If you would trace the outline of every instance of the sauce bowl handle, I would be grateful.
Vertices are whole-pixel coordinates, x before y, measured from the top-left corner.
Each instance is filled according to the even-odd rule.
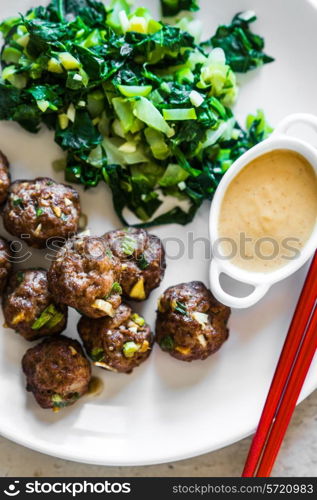
[[[299,113],[293,114],[288,116],[281,121],[277,126],[274,131],[271,137],[274,137],[280,135],[285,135],[288,131],[291,126],[302,123],[311,126],[317,133],[317,116],[307,113]]]
[[[210,270],[210,284],[211,290],[216,299],[225,305],[234,308],[239,309],[243,309],[248,308],[254,305],[263,298],[270,289],[271,285],[267,284],[252,284],[255,288],[248,296],[244,297],[236,297],[224,291],[221,285],[220,280],[220,275],[226,273],[214,258],[211,263]]]

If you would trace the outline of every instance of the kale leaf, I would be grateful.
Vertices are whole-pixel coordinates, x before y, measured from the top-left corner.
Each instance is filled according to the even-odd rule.
[[[161,4],[163,16],[174,16],[178,14],[180,12],[184,10],[189,11],[198,11],[199,9],[198,0],[161,0]]]
[[[0,83],[0,120],[14,120],[31,133],[38,132],[42,123],[55,132],[55,141],[66,153],[65,180],[91,188],[104,181],[112,192],[115,211],[123,224],[129,225],[127,210],[139,219],[141,227],[172,223],[186,224],[192,220],[204,200],[211,200],[225,172],[239,156],[258,142],[266,138],[271,131],[262,112],[248,118],[246,130],[238,125],[231,110],[238,93],[235,71],[246,71],[273,60],[264,53],[264,40],[252,32],[249,25],[255,20],[254,14],[244,13],[235,16],[230,26],[220,26],[214,36],[205,43],[199,43],[196,33],[191,32],[191,21],[182,20],[175,26],[156,21],[144,7],[132,11],[130,0],[111,0],[107,8],[99,0],[52,0],[48,7],[37,7],[20,16],[3,21],[0,26],[5,42],[1,55],[2,73]],[[161,0],[165,15],[173,15],[184,9],[197,11],[198,3],[194,0]],[[167,212],[157,215],[166,196],[174,198],[176,204]]]
[[[264,64],[274,61],[272,57],[267,55],[263,52],[264,46],[264,39],[260,36],[252,32],[249,25],[257,19],[255,14],[251,12],[237,14],[233,19],[230,25],[225,25],[219,26],[214,36],[210,40],[211,47],[221,47],[225,53],[227,62],[234,71],[244,73],[254,69]]]

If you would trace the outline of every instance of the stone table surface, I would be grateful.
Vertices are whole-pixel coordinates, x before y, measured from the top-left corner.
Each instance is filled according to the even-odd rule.
[[[0,437],[0,476],[21,477],[117,477],[152,477],[156,476],[189,477],[238,477],[241,473],[246,455],[252,438],[246,439],[221,450],[195,458],[179,462],[157,466],[137,467],[105,467],[84,465],[49,457],[22,447]],[[297,408],[272,475],[286,477],[317,477],[317,390]]]

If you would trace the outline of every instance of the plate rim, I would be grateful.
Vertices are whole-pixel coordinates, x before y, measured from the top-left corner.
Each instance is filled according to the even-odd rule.
[[[9,430],[6,432],[0,429],[0,436],[28,449],[45,455],[51,457],[72,462],[96,466],[117,467],[136,467],[156,465],[161,465],[190,459],[205,455],[222,449],[235,444],[248,437],[254,434],[258,424],[253,425],[252,430],[240,433],[234,440],[233,442],[231,438],[224,440],[219,444],[203,447],[191,452],[187,452],[182,454],[178,454],[174,457],[142,460],[138,460],[126,462],[124,460],[118,461],[112,461],[99,459],[93,460],[88,460],[78,454],[76,457],[65,452],[59,453],[58,450],[45,450],[45,445],[33,444],[27,439],[16,439]],[[317,390],[317,382],[310,387],[305,389],[304,387],[296,406],[300,405],[305,400],[314,392]],[[317,357],[317,352],[315,356]]]

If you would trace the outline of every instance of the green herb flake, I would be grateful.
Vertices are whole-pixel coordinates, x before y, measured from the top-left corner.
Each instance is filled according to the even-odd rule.
[[[90,354],[91,359],[95,362],[101,362],[104,358],[104,350],[101,348],[93,348]]]
[[[121,295],[122,293],[122,288],[120,284],[121,283],[115,282],[114,282],[112,286],[111,293],[112,294],[117,294]]]
[[[38,217],[44,214],[45,212],[42,208],[38,207],[37,209],[36,207],[36,216]]]
[[[143,253],[137,260],[137,264],[138,266],[141,270],[145,270],[150,264],[144,255]]]
[[[24,280],[24,272],[20,271],[18,273],[17,271],[16,278],[16,279],[18,283],[22,283]]]
[[[62,398],[63,397],[58,394],[54,394],[51,399],[54,408],[63,408],[67,406],[68,406],[69,403]]]
[[[172,337],[170,336],[166,336],[162,338],[160,342],[160,347],[164,350],[170,351],[174,349],[174,341]]]
[[[179,313],[183,315],[187,315],[187,309],[185,305],[181,302],[180,301],[176,301],[176,303],[174,307],[173,308],[174,311]]]
[[[24,208],[23,201],[21,198],[14,198],[12,202],[13,206],[20,206],[18,207]]]
[[[145,325],[145,319],[136,313],[135,313],[131,315],[131,320],[139,326],[141,326],[141,327]]]

